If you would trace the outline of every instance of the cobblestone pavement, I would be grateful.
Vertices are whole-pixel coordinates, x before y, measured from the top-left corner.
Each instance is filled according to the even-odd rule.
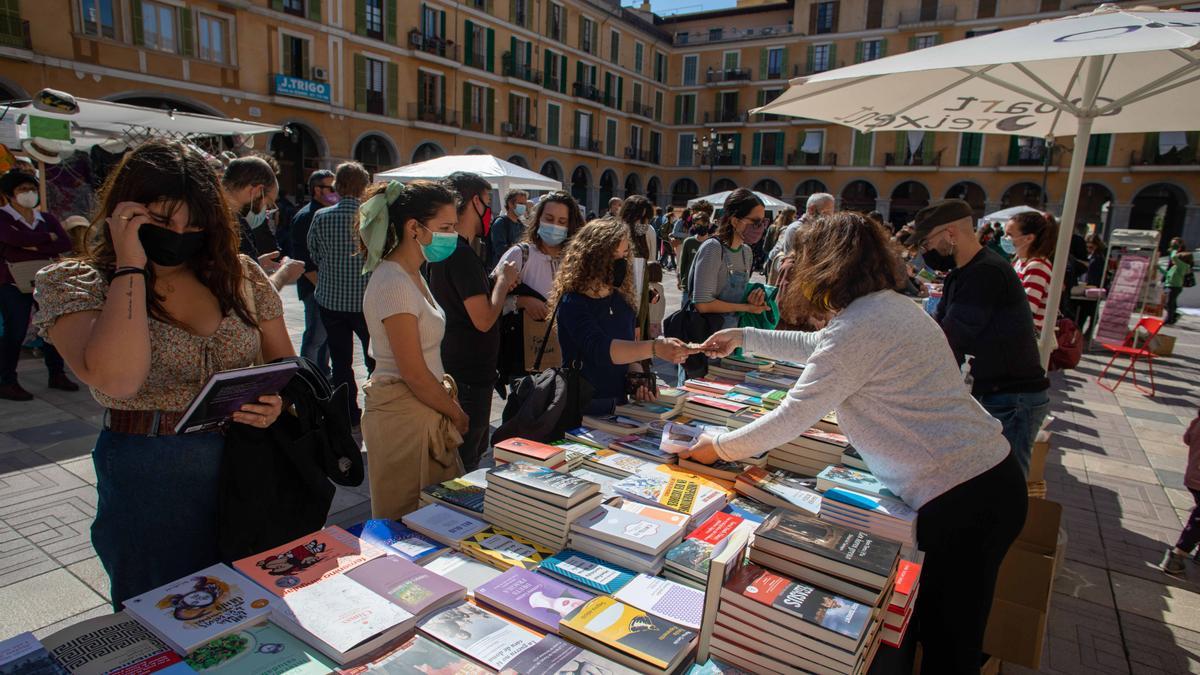
[[[1186,578],[1170,578],[1155,568],[1168,544],[1176,539],[1194,501],[1181,482],[1187,455],[1180,438],[1200,400],[1193,384],[1200,360],[1200,318],[1187,317],[1166,332],[1178,336],[1174,355],[1155,361],[1158,396],[1145,397],[1126,382],[1113,395],[1094,382],[1106,359],[1100,354],[1088,354],[1077,370],[1054,374],[1052,391],[1053,441],[1047,468],[1048,498],[1063,504],[1067,559],[1056,581],[1050,611],[1042,673],[1200,672],[1200,568],[1189,562]],[[37,396],[31,403],[0,402],[0,609],[0,640],[27,629],[41,636],[80,620],[108,612],[107,579],[90,544],[89,527],[96,508],[95,477],[89,453],[101,420],[101,410],[86,391],[67,393],[46,389],[42,362],[26,358],[19,369],[23,385]],[[328,522],[348,525],[367,517],[370,508],[366,484],[359,488],[338,488]],[[293,288],[283,291],[288,327],[297,345],[304,321]],[[679,306],[672,278],[667,279],[669,310]],[[495,399],[492,422],[498,421],[503,401]],[[366,378],[358,355],[359,378]],[[1026,672],[1007,665],[1004,672]]]

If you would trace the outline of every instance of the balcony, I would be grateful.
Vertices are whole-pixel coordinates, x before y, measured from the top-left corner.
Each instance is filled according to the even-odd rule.
[[[592,101],[597,103],[604,104],[606,99],[600,89],[592,85],[579,82],[575,82],[572,87],[572,94],[577,97]]]
[[[519,64],[514,61],[511,52],[504,52],[502,56],[502,74],[508,77],[512,77],[527,82],[536,84],[540,83],[542,79],[542,75],[541,71],[536,70],[527,64]]]
[[[601,144],[599,140],[575,134],[572,138],[572,148],[575,150],[599,153]]]
[[[899,15],[898,26],[903,27],[912,27],[934,25],[956,21],[957,8],[954,4],[935,8],[923,8],[908,10],[902,10]]]
[[[742,166],[747,164],[745,154],[737,154],[730,152],[722,152],[713,157],[708,156],[703,153],[700,154],[700,162],[699,166],[705,167],[709,166],[709,162],[714,159],[713,166]]]
[[[442,108],[416,103],[410,103],[408,106],[408,115],[410,120],[449,126],[459,126],[459,112]]]
[[[927,161],[923,153],[915,153],[910,156],[899,156],[895,153],[885,153],[885,166],[922,166],[933,167],[940,166],[942,153],[942,149],[934,152],[934,156]],[[1040,164],[1040,158],[1037,163]]]
[[[510,138],[533,141],[538,141],[538,128],[527,124],[515,124],[506,122],[501,125],[501,129],[502,135]]]
[[[643,104],[635,101],[629,101],[626,106],[626,112],[648,118],[653,118],[654,112],[653,107],[647,104]]]
[[[711,112],[705,112],[703,124],[734,123],[745,123],[748,118],[748,114],[744,112],[739,112],[735,110],[718,110]]]
[[[423,34],[420,29],[411,29],[408,35],[409,47],[426,53],[456,61],[459,59],[459,47],[453,41],[437,36]]]
[[[673,45],[691,45],[717,43],[745,40],[784,35],[793,33],[792,24],[783,24],[741,29],[733,28],[716,31],[700,32],[676,32],[673,39]]]
[[[547,73],[544,73],[542,81],[543,87],[556,92],[561,91],[560,85],[562,82],[561,76]]]
[[[632,147],[626,147],[624,153],[625,159],[650,163],[652,161],[653,157],[652,153],[648,150],[642,148]]]
[[[752,75],[750,69],[741,68],[718,70],[710,69],[706,72],[706,83],[716,83],[738,81],[748,81],[752,79]]]
[[[466,131],[472,131],[482,133],[492,134],[494,127],[491,120],[482,117],[477,119],[465,118],[461,120],[460,128]]]
[[[788,153],[787,166],[837,166],[837,153],[819,153],[808,153],[798,150]]]
[[[30,22],[27,20],[20,20],[16,31],[8,30],[0,31],[0,46],[9,47],[28,50],[32,50],[30,30]],[[9,29],[13,28],[11,19],[9,25],[5,27]]]
[[[1194,149],[1187,148],[1183,150],[1173,150],[1167,153],[1161,153],[1147,154],[1136,151],[1131,151],[1129,164],[1131,167],[1148,166],[1190,166],[1200,164],[1200,158],[1198,158]]]
[[[493,0],[464,0],[464,4],[467,6],[486,13],[491,14],[493,13]]]

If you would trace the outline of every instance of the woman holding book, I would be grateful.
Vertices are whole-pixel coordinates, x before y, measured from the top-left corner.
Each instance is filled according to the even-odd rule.
[[[764,204],[752,191],[741,188],[732,192],[726,199],[715,237],[711,237],[700,246],[692,263],[691,280],[687,289],[688,299],[700,313],[720,315],[719,325],[726,328],[737,326],[739,313],[760,314],[768,309],[763,289],[756,289],[747,296],[746,290],[752,270],[753,254],[749,246],[743,244],[742,235],[748,227],[761,221],[765,216]]]
[[[376,366],[363,389],[366,399],[362,428],[364,441],[370,452],[368,468],[373,518],[397,519],[418,507],[421,488],[462,475],[462,465],[457,451],[470,420],[458,402],[455,382],[444,370],[440,351],[447,318],[420,274],[425,262],[440,262],[455,251],[457,214],[453,194],[441,184],[421,180],[405,185],[394,181],[371,185],[359,210],[359,236],[365,259],[364,268],[373,272],[362,301]]]
[[[710,464],[717,459],[739,460],[792,441],[832,410],[837,412],[842,430],[878,479],[917,511],[917,544],[926,555],[916,610],[917,636],[924,646],[922,673],[978,673],[985,629],[1000,563],[1024,524],[1026,505],[1025,478],[1001,432],[1001,425],[970,396],[942,331],[914,302],[895,292],[902,269],[882,227],[858,213],[843,212],[811,222],[803,229],[791,283],[817,311],[833,314],[826,328],[814,333],[731,328],[713,335],[702,348],[710,356],[725,356],[738,347],[758,356],[807,363],[802,375],[777,409],[738,430],[701,438],[689,453],[691,459]]]
[[[283,321],[281,299],[254,259],[238,254],[239,232],[218,177],[201,154],[178,142],[153,139],[125,155],[100,192],[93,226],[100,235],[86,254],[51,265],[37,274],[37,324],[107,412],[93,452],[99,496],[91,541],[110,579],[112,604],[120,610],[122,601],[219,561],[216,530],[219,471],[225,438],[218,432],[174,435],[174,428],[189,404],[213,373],[296,355]],[[266,429],[280,415],[284,402],[273,394],[244,405],[232,421]]]
[[[550,303],[556,316],[564,364],[580,363],[583,376],[593,387],[593,397],[584,414],[611,414],[617,405],[625,403],[629,391],[639,400],[653,400],[658,393],[648,386],[650,379],[640,376],[654,357],[678,364],[694,351],[678,339],[661,337],[653,340],[635,339],[635,301],[632,279],[629,273],[631,242],[630,228],[626,224],[612,219],[591,221],[573,237],[565,252],[561,269],[551,294]]]

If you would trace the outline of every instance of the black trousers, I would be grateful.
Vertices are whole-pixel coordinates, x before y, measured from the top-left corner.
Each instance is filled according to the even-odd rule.
[[[22,293],[16,285],[10,283],[0,285],[0,319],[3,323],[3,335],[0,339],[0,384],[17,384],[17,366],[29,324],[34,303],[32,293]],[[45,342],[41,348],[45,364],[50,375],[64,374],[65,369],[64,361],[52,344]]]
[[[915,611],[916,635],[923,648],[921,672],[926,675],[978,673],[981,664],[983,640],[1000,564],[1024,525],[1027,508],[1027,491],[1024,477],[1015,457],[1011,454],[995,467],[939,496],[919,509],[917,523],[918,546],[925,554]]]
[[[1183,289],[1182,287],[1168,287],[1168,297],[1165,323],[1169,324],[1173,324],[1177,322],[1179,317],[1178,308],[1178,300]]]
[[[369,373],[374,370],[375,362],[368,354],[370,339],[364,315],[360,312],[347,312],[332,310],[319,306],[320,317],[326,331],[326,342],[332,364],[332,383],[335,388],[341,384],[347,384],[349,395],[349,411],[352,423],[357,425],[361,417],[361,410],[358,405],[358,390],[353,369],[353,339],[356,335],[360,343],[365,364]]]
[[[469,428],[458,450],[466,472],[477,469],[481,458],[486,451],[490,440],[490,417],[495,381],[480,383],[465,382],[458,377],[459,374],[451,373],[457,383],[459,403],[469,418]]]

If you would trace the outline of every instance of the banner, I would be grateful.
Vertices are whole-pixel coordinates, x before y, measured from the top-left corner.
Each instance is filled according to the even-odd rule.
[[[1124,255],[1120,260],[1118,268],[1111,283],[1106,300],[1103,304],[1097,328],[1094,334],[1094,340],[1111,343],[1121,344],[1128,333],[1130,319],[1138,305],[1141,298],[1142,289],[1150,262],[1148,257],[1136,255]]]

